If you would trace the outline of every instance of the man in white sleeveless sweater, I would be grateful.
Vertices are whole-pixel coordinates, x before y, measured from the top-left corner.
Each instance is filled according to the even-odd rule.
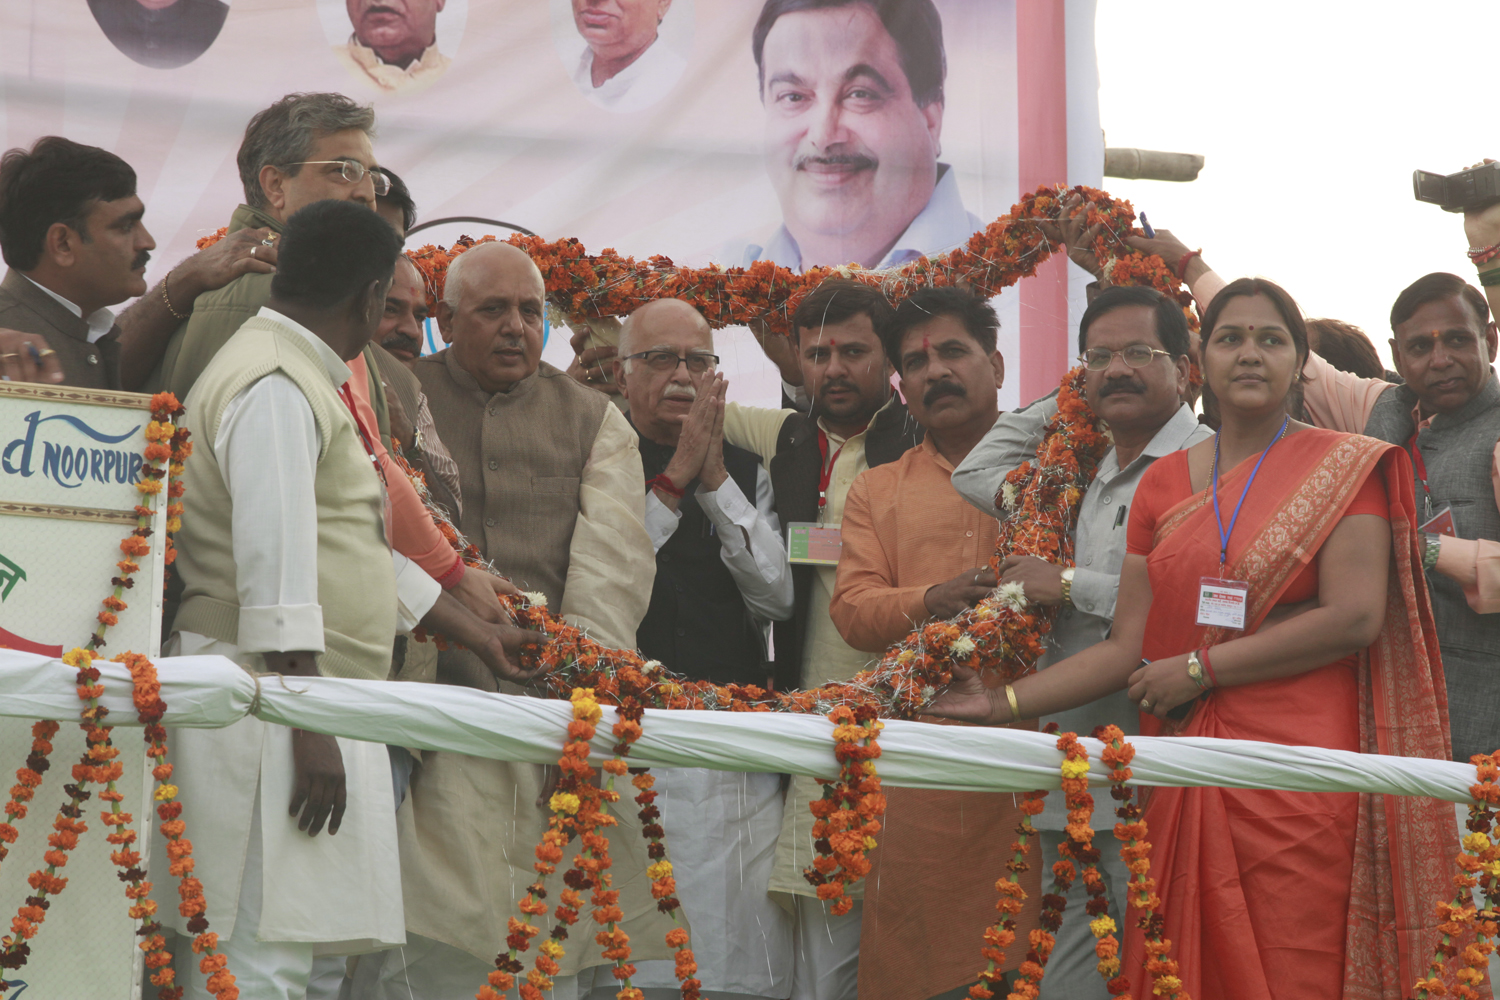
[[[226,654],[254,672],[383,680],[388,673],[393,635],[422,622],[473,649],[498,676],[521,678],[504,651],[536,635],[479,621],[387,542],[384,487],[371,457],[374,429],[362,426],[348,402],[346,361],[359,355],[377,329],[401,242],[380,216],[350,202],[321,201],[300,210],[287,223],[269,304],[239,329],[201,376],[185,402],[196,449],[185,468],[186,506],[178,560],[186,591],[171,644],[177,652]],[[404,941],[392,786],[385,747],[266,724],[252,717],[223,730],[178,730],[171,735],[178,782],[208,904],[206,915],[185,920],[170,904],[160,909],[178,935],[176,977],[189,998],[209,997],[191,936],[212,928],[243,996],[277,1000],[336,995],[345,956]],[[165,870],[164,851],[152,866]]]

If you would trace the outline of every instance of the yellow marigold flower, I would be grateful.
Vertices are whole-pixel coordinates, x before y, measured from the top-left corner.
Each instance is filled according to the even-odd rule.
[[[1158,995],[1167,996],[1177,993],[1182,987],[1181,981],[1178,977],[1169,975],[1158,977],[1153,987],[1153,992]]]
[[[540,951],[547,956],[555,959],[563,957],[564,953],[564,949],[559,942],[551,938],[547,938],[540,947]]]
[[[165,783],[157,787],[154,793],[155,800],[159,802],[174,800],[178,793],[178,788],[174,785]]]
[[[1085,758],[1068,758],[1061,765],[1062,778],[1071,780],[1081,778],[1090,772],[1090,762]]]
[[[1491,846],[1490,838],[1484,833],[1480,832],[1470,832],[1463,837],[1463,845],[1465,849],[1472,853],[1478,853],[1487,849]]]
[[[554,812],[563,812],[569,815],[573,815],[577,813],[581,805],[579,797],[573,793],[556,792],[549,801],[549,807]]]
[[[1115,923],[1111,917],[1106,914],[1090,922],[1090,932],[1097,938],[1101,938],[1112,933],[1117,929]]]
[[[863,846],[866,851],[872,851],[877,845],[877,841],[872,837],[866,835],[863,839]]]
[[[647,872],[648,876],[651,880],[656,881],[672,875],[673,871],[673,866],[669,860],[663,859],[649,866]]]

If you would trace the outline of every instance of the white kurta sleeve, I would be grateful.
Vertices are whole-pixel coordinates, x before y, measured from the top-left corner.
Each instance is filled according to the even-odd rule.
[[[675,533],[681,518],[680,511],[671,510],[656,496],[654,490],[645,493],[644,510],[644,524],[651,541],[654,552],[659,552]]]
[[[655,551],[644,524],[644,474],[635,431],[618,409],[608,406],[581,476],[578,513],[570,547],[565,589],[559,613],[602,643],[619,648],[634,649],[636,631],[649,605],[655,574]]]
[[[400,553],[391,551],[396,580],[397,600],[397,633],[403,633],[412,630],[430,610],[437,601],[442,592],[441,586],[417,564]]]
[[[756,503],[753,507],[733,479],[727,477],[716,492],[700,491],[693,497],[713,524],[720,543],[720,559],[729,570],[752,614],[765,620],[782,621],[791,617],[793,605],[793,587],[788,555],[781,538],[779,521],[774,511],[774,497],[769,476],[761,466],[757,471]]]
[[[321,439],[311,407],[299,387],[279,371],[259,380],[229,401],[214,444],[232,504],[231,532],[240,608],[237,646],[244,652],[324,651],[322,610],[318,601],[317,516],[314,483]]]

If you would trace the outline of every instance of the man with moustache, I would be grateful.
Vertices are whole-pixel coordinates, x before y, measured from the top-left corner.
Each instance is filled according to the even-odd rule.
[[[46,347],[34,350],[39,357],[57,356],[68,384],[97,389],[120,389],[120,331],[108,307],[145,292],[144,270],[156,243],[141,221],[146,208],[136,193],[136,175],[130,166],[110,152],[55,136],[39,138],[30,150],[12,149],[0,161],[0,250],[9,269],[0,286],[0,326],[43,337]]]
[[[927,621],[951,617],[983,599],[998,583],[986,564],[995,547],[998,523],[966,504],[950,483],[950,475],[995,423],[1005,363],[996,349],[998,321],[990,304],[956,288],[923,288],[902,302],[884,339],[912,414],[925,430],[923,442],[894,462],[863,472],[851,487],[843,516],[843,547],[829,614],[850,645],[877,655]],[[859,996],[863,1000],[908,1000],[938,996],[976,981],[973,947],[994,920],[994,894],[973,891],[1006,875],[1005,852],[995,850],[1021,818],[1013,796],[888,788],[885,824],[866,882],[860,949]],[[1035,905],[1017,918],[1019,939],[1024,941],[1036,919]],[[1041,894],[1035,868],[1021,878],[1031,901]],[[1012,949],[1010,969],[1024,960],[1024,949]]]
[[[608,110],[622,112],[638,111],[655,104],[677,83],[686,67],[685,59],[662,43],[657,31],[673,0],[571,0],[575,27],[586,44],[572,77],[577,88],[593,103]]]
[[[386,93],[411,93],[427,88],[446,72],[453,60],[438,50],[436,42],[436,20],[447,0],[345,0],[353,32],[348,42],[334,49],[335,54],[352,74]]]
[[[1127,511],[1142,476],[1155,460],[1212,435],[1182,399],[1188,390],[1189,332],[1181,306],[1151,288],[1124,285],[1104,290],[1088,307],[1079,326],[1080,361],[1086,367],[1085,394],[1092,410],[1108,424],[1114,442],[1083,499],[1074,535],[1075,567],[1064,568],[1033,556],[1011,556],[1001,565],[1001,583],[1021,582],[1030,602],[1059,608],[1039,670],[1106,639],[1110,631],[1125,552]],[[996,518],[1004,518],[1015,498],[997,500],[1008,472],[1035,456],[1046,426],[1057,411],[1055,392],[1022,409],[1005,413],[953,472],[952,486],[979,511]],[[1042,999],[1108,1000],[1104,980],[1096,971],[1095,940],[1085,919],[1064,920],[1042,983]],[[1101,725],[1115,724],[1129,736],[1139,733],[1139,712],[1122,692],[1042,721],[1085,736]],[[1066,809],[1050,795],[1043,813],[1032,820],[1041,833],[1044,873],[1059,860],[1058,845],[1065,839]],[[1116,850],[1101,850],[1100,871],[1109,887],[1110,913],[1118,925],[1123,915],[1119,907],[1129,875]],[[1069,913],[1082,915],[1088,901],[1083,879],[1077,879],[1067,895]]]
[[[748,245],[739,264],[766,259],[798,271],[817,265],[836,266],[854,262],[868,268],[889,267],[964,243],[981,226],[978,218],[964,209],[951,166],[939,162],[946,68],[941,19],[932,0],[766,0],[753,32],[752,43],[766,115],[766,164],[785,222],[763,245]]]

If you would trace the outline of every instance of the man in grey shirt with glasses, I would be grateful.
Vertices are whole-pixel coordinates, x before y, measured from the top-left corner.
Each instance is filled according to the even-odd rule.
[[[1032,556],[1011,556],[1002,565],[1002,583],[1023,583],[1029,601],[1060,608],[1040,667],[1067,658],[1106,638],[1111,627],[1126,544],[1129,505],[1140,479],[1155,460],[1210,436],[1184,399],[1189,389],[1189,330],[1181,306],[1150,288],[1128,286],[1107,289],[1093,301],[1080,321],[1079,342],[1086,373],[1085,395],[1094,412],[1107,423],[1114,440],[1084,498],[1075,531],[1075,567],[1065,568]],[[996,501],[1007,473],[1035,455],[1046,425],[1057,412],[1055,393],[1021,409],[1005,413],[953,473],[952,484],[972,505],[1000,519],[1007,515]],[[1097,970],[1083,881],[1079,877],[1068,894],[1068,906],[1041,992],[1041,999],[1104,1000],[1109,995]],[[1042,720],[1086,737],[1097,727],[1112,723],[1131,736],[1139,733],[1138,712],[1122,690],[1087,705]],[[1035,823],[1041,832],[1046,872],[1059,859],[1058,846],[1065,838],[1066,811],[1060,794],[1052,794]],[[1123,893],[1129,877],[1115,843],[1109,838],[1098,843],[1113,919],[1122,927]]]

